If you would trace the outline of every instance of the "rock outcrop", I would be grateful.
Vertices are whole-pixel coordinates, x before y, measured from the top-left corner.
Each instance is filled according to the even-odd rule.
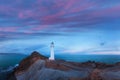
[[[30,66],[38,60],[44,60],[48,59],[48,58],[42,55],[35,51],[31,54],[31,55],[24,59],[20,62],[18,67],[17,68],[15,72],[16,74],[27,70],[27,68],[28,70]]]
[[[103,63],[99,63],[92,61],[90,61],[83,63],[69,62],[61,60],[48,60],[48,58],[42,55],[37,52],[33,52],[31,55],[21,61],[19,65],[15,70],[14,73],[14,77],[15,75],[16,80],[120,80],[120,67],[119,63],[118,63],[111,65]]]

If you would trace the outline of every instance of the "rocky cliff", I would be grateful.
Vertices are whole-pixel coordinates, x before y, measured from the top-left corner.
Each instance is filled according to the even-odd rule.
[[[67,62],[68,61],[58,60],[51,61],[53,60],[48,60],[48,58],[42,55],[37,52],[33,52],[31,55],[21,61],[18,67],[15,69],[13,74],[15,78],[13,79],[15,80],[16,77],[16,80],[120,80],[120,63],[118,63],[111,65],[103,63],[98,63],[90,61],[83,63]],[[13,76],[12,75],[12,79],[10,76],[9,80],[11,79],[12,80]]]

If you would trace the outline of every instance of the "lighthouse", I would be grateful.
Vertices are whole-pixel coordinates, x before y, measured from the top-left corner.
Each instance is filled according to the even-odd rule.
[[[55,59],[54,56],[54,43],[52,42],[50,46],[51,51],[50,49],[50,55],[49,60],[54,60]]]

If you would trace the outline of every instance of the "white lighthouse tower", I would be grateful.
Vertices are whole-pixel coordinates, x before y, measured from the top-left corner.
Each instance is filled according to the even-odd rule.
[[[51,49],[50,54],[49,60],[54,60],[55,59],[54,56],[54,43],[52,42],[50,46]]]

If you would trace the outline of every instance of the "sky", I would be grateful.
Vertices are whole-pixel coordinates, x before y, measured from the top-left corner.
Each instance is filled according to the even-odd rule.
[[[34,51],[38,51],[43,54],[49,54],[50,52],[50,43],[53,41],[55,45],[55,54],[81,54],[79,55],[87,54],[91,54],[89,55],[96,54],[102,55],[105,54],[115,54],[119,55],[120,53],[120,0],[0,0],[0,53],[14,53],[29,54]]]

